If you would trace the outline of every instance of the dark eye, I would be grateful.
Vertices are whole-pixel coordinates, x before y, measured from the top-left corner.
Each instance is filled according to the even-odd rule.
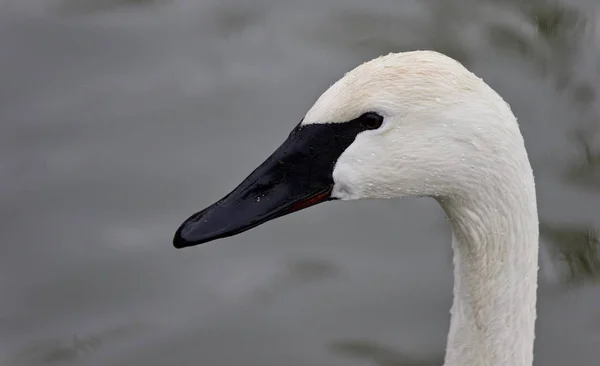
[[[360,117],[361,123],[365,128],[370,129],[375,129],[379,128],[382,125],[384,117],[374,112],[367,112]]]

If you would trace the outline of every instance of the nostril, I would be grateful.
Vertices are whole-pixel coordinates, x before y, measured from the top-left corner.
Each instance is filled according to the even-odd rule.
[[[283,173],[276,175],[272,175],[265,179],[261,179],[261,181],[256,183],[255,187],[246,193],[244,197],[254,196],[258,193],[263,194],[263,195],[275,188],[279,184],[283,182],[287,178],[287,173],[283,172]]]

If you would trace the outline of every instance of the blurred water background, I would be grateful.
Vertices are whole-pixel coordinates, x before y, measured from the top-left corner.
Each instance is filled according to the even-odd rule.
[[[494,87],[509,102],[518,117],[536,175],[541,224],[541,261],[535,365],[598,365],[600,356],[600,302],[598,241],[594,228],[600,226],[600,5],[597,1],[371,0],[0,0],[0,366],[45,365],[361,366],[442,365],[451,302],[452,270],[449,226],[434,200],[418,199],[324,204],[277,220],[241,235],[180,252],[170,247],[173,232],[184,218],[230,191],[284,140],[317,97],[345,72],[364,61],[392,51],[435,49],[456,58]]]

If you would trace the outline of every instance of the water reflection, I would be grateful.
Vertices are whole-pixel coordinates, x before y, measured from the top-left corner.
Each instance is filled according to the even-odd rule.
[[[373,342],[362,340],[357,340],[353,341],[342,341],[333,343],[331,346],[332,351],[348,357],[353,357],[370,361],[375,366],[433,366],[442,365],[444,358],[443,354],[430,357],[425,357],[421,359],[416,359],[412,357],[406,356],[403,352],[399,352],[390,348]]]
[[[331,278],[339,274],[339,268],[329,261],[322,259],[316,259],[300,258],[286,261],[282,267],[268,280],[263,280],[258,288],[255,289],[252,297],[262,303],[269,303],[275,300],[278,295],[282,295],[287,291],[295,290],[299,287]]]
[[[174,0],[91,0],[56,0],[57,6],[56,11],[63,14],[77,15],[90,14],[101,12],[109,12],[126,10],[131,11],[138,10],[143,7],[167,5],[167,3]]]
[[[594,141],[598,134],[593,131],[589,131],[577,130],[574,134],[574,138],[581,150],[581,154],[579,158],[571,163],[565,174],[565,179],[570,183],[575,184],[583,188],[596,192],[600,192],[600,153],[599,149],[594,146]]]
[[[85,364],[87,360],[93,357],[93,353],[100,351],[102,347],[113,345],[123,341],[126,337],[134,337],[145,329],[144,324],[133,324],[125,326],[121,326],[108,329],[95,333],[83,336],[74,335],[69,339],[53,339],[40,342],[26,348],[16,353],[10,362],[11,365],[18,366],[56,365],[79,364]]]
[[[600,280],[600,241],[597,229],[576,225],[559,225],[542,222],[540,224],[540,236],[550,242],[552,257],[559,264],[563,264],[569,269],[563,273],[563,280],[568,283],[580,283],[586,281],[596,281]]]

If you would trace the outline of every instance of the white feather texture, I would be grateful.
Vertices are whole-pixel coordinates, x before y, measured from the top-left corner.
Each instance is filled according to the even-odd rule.
[[[333,196],[343,200],[413,196],[430,196],[438,200],[452,223],[455,274],[454,297],[445,362],[446,366],[532,366],[533,356],[538,260],[538,221],[534,177],[517,121],[506,102],[484,82],[453,59],[433,51],[416,51],[386,55],[365,63],[350,71],[323,94],[305,116],[303,124],[346,122],[370,111],[379,113],[385,117],[382,128],[362,132],[337,161],[333,173],[334,183]]]

